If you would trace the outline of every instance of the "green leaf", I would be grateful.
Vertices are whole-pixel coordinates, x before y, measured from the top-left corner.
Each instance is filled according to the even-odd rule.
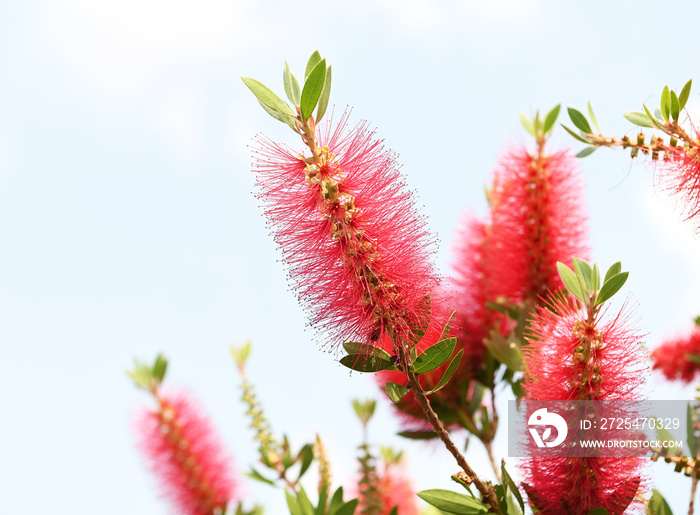
[[[411,337],[412,342],[417,343],[420,341],[425,334],[429,326],[432,309],[432,303],[430,295],[426,295],[418,302],[418,310],[421,315],[415,323],[411,327],[412,336]]]
[[[369,356],[383,360],[391,361],[391,355],[387,352],[377,345],[368,344],[363,342],[347,342],[343,343],[344,350],[349,354],[359,354]]]
[[[375,411],[376,407],[376,401],[369,399],[363,402],[362,402],[357,399],[352,399],[352,405],[356,414],[363,424],[366,425],[372,417]]]
[[[261,104],[280,114],[286,114],[293,117],[294,113],[290,107],[272,91],[260,82],[254,79],[245,77],[240,77],[244,83],[254,94]]]
[[[653,128],[652,124],[649,117],[645,113],[634,111],[624,112],[623,115],[628,121],[638,126],[644,127]]]
[[[287,490],[285,490],[286,502],[291,515],[304,515],[298,503],[296,498]]]
[[[437,432],[436,434],[435,431],[400,431],[397,435],[408,439],[421,440],[425,440],[438,438]]]
[[[700,364],[700,355],[692,354],[685,354],[684,357],[685,360],[691,362],[691,363]]]
[[[314,515],[325,515],[327,506],[328,492],[328,485],[324,483],[320,488],[319,493],[319,500],[317,505],[314,511]]]
[[[462,348],[452,360],[449,365],[447,369],[435,387],[429,391],[425,392],[426,396],[427,395],[434,393],[438,391],[444,387],[452,377],[456,371],[461,361],[463,354]]]
[[[583,279],[583,283],[589,291],[593,290],[593,270],[589,264],[585,260],[578,258],[573,258],[573,261],[576,273]]]
[[[684,108],[689,98],[690,93],[692,85],[692,79],[686,83],[681,92],[679,96],[679,105],[681,110]]]
[[[669,122],[671,98],[668,86],[665,86],[663,90],[661,95],[660,106],[661,112],[665,121]]]
[[[447,338],[451,328],[451,325],[455,317],[457,311],[453,311],[450,316],[443,329],[441,333],[440,340],[443,340]]]
[[[297,457],[297,460],[301,459],[301,465],[298,480],[301,478],[308,469],[313,461],[314,456],[313,451],[313,447],[311,444],[307,444],[302,447]]]
[[[558,104],[552,109],[548,112],[545,118],[543,130],[545,134],[551,130],[555,123],[559,115],[561,104]]]
[[[358,499],[354,499],[347,502],[339,509],[335,515],[353,515],[358,503]]]
[[[334,515],[340,508],[343,504],[343,488],[341,485],[335,492],[332,497],[330,502],[329,509],[329,515]]]
[[[253,479],[270,485],[275,486],[275,485],[274,481],[263,476],[258,472],[255,468],[251,467],[251,471],[245,474],[247,476]]]
[[[622,269],[621,262],[617,262],[610,266],[610,267],[607,271],[603,283],[607,282],[611,277],[620,273]]]
[[[686,423],[687,437],[687,441],[690,451],[692,457],[697,457],[699,452],[698,445],[699,443],[694,431],[694,424],[696,420],[696,415],[695,411],[692,406],[691,402],[688,402],[687,409],[687,418]]]
[[[393,403],[399,402],[410,390],[410,389],[404,386],[391,382],[387,382],[385,386],[385,390],[388,396]]]
[[[670,90],[670,106],[671,116],[673,120],[677,122],[679,118],[680,112],[680,107],[679,100],[674,90]]]
[[[297,501],[302,511],[303,515],[314,515],[314,511],[313,506],[308,497],[303,487],[299,486],[299,491],[297,494]]]
[[[586,301],[575,273],[567,266],[563,263],[557,261],[557,270],[564,284],[570,293],[580,300],[584,302]]]
[[[162,354],[158,354],[158,355],[152,368],[152,376],[159,384],[163,381],[167,368],[168,363],[166,358]]]
[[[474,498],[468,495],[448,490],[436,489],[432,489],[423,491],[416,493],[419,497],[428,503],[450,514],[463,515],[472,515],[486,513],[488,512],[488,507]]]
[[[299,105],[300,99],[300,86],[297,78],[291,71],[287,62],[285,62],[285,69],[283,75],[283,79],[285,92],[288,98],[295,106]]]
[[[573,108],[568,108],[567,110],[573,124],[581,131],[586,134],[591,134],[592,132],[591,128],[587,120],[583,114],[579,111]]]
[[[589,156],[598,148],[593,146],[589,146],[577,153],[575,157],[579,158],[583,158]]]
[[[534,137],[537,137],[533,127],[532,123],[529,118],[527,118],[524,114],[520,113],[519,116],[521,123],[527,132]]]
[[[283,114],[271,109],[264,104],[258,100],[261,107],[272,117],[280,122],[285,123],[293,129],[297,130],[296,128],[295,119],[289,115]]]
[[[436,369],[445,363],[452,353],[456,345],[456,338],[449,338],[442,340],[429,347],[422,353],[418,356],[413,364],[412,370],[419,374],[428,372]]]
[[[660,120],[658,120],[653,116],[652,115],[647,107],[643,103],[643,108],[646,114],[652,125],[652,127],[660,127]]]
[[[516,484],[506,470],[504,461],[502,461],[501,471],[503,480],[515,497],[518,502],[521,512],[525,513],[524,512],[524,502],[521,494],[518,489]]]
[[[628,278],[629,272],[622,272],[607,279],[604,283],[596,299],[596,305],[602,304],[610,298],[622,288]]]
[[[593,111],[590,101],[589,101],[587,106],[588,108],[588,113],[591,120],[598,131],[600,133],[602,132],[599,126]]]
[[[594,291],[598,291],[600,287],[600,271],[599,267],[597,263],[594,263],[593,271],[592,275],[594,288],[593,287]]]
[[[315,67],[322,59],[320,54],[317,49],[310,57],[307,63],[304,76],[306,80],[311,72]]]
[[[318,105],[317,115],[314,122],[318,123],[322,119],[326,112],[329,102],[331,87],[332,77],[331,66],[327,66],[326,75],[324,83],[323,89],[319,98]]]
[[[647,515],[673,515],[670,507],[667,502],[658,490],[654,489],[652,496],[649,503],[647,507]]]
[[[577,134],[572,130],[566,126],[562,124],[560,124],[570,135],[579,141],[583,142],[583,143],[587,144],[591,143],[588,140],[581,136]]]
[[[326,74],[326,64],[325,60],[321,60],[310,72],[305,82],[302,90],[300,103],[302,120],[306,122],[313,112],[317,105],[324,86]]]
[[[397,367],[390,361],[385,360],[363,354],[349,354],[340,359],[340,363],[350,369],[360,372],[372,373],[384,370],[397,370]]]
[[[483,341],[489,353],[509,369],[515,372],[522,370],[522,353],[519,347],[512,338],[512,334],[507,340],[498,330],[493,330],[489,336]]]
[[[608,515],[608,512],[606,508],[600,507],[598,508],[596,508],[590,511],[588,515]]]

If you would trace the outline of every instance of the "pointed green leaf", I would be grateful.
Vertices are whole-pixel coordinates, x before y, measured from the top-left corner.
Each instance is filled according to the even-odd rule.
[[[297,131],[296,127],[295,120],[292,116],[280,113],[268,107],[264,104],[258,100],[260,105],[270,116],[279,121],[285,123],[293,129]]]
[[[152,368],[152,376],[159,384],[163,381],[165,374],[167,370],[168,361],[162,354],[158,354],[158,355]]]
[[[440,340],[443,340],[447,338],[449,334],[451,327],[451,325],[455,317],[457,311],[453,311],[447,321],[441,333]]]
[[[591,120],[598,131],[600,133],[602,132],[599,126],[593,111],[590,101],[588,103],[588,113]]]
[[[583,142],[583,143],[587,144],[591,143],[588,140],[577,134],[572,130],[566,126],[562,124],[560,124],[570,135],[579,141]]]
[[[611,277],[620,273],[622,269],[621,262],[616,262],[607,270],[603,283],[607,282]]]
[[[519,116],[521,123],[527,132],[534,137],[536,137],[536,133],[535,132],[531,121],[524,114],[520,113]]]
[[[609,279],[605,281],[596,299],[596,305],[600,305],[609,299],[622,288],[628,278],[629,272],[623,272],[609,278]]]
[[[301,465],[298,480],[302,477],[309,467],[313,461],[314,456],[313,451],[313,445],[307,444],[302,447],[297,457],[297,460],[301,460]]]
[[[388,396],[393,403],[399,402],[410,390],[409,388],[391,382],[387,382],[385,386],[385,390]]]
[[[679,118],[680,112],[680,107],[679,100],[674,90],[670,90],[670,110],[672,119],[677,122]]]
[[[296,498],[287,490],[285,490],[286,502],[291,515],[304,515],[298,503]]]
[[[303,487],[299,486],[299,491],[297,494],[297,500],[298,504],[302,511],[303,515],[314,515],[314,511],[313,506],[308,497]]]
[[[673,515],[672,511],[670,507],[667,502],[658,490],[654,489],[651,499],[647,507],[647,515]]]
[[[352,354],[342,357],[339,362],[346,367],[359,372],[366,372],[371,373],[383,370],[397,370],[397,367],[390,361],[385,360],[372,356],[368,356],[364,354]]]
[[[600,271],[599,267],[597,263],[594,263],[592,278],[593,276],[593,286],[594,284],[593,290],[597,292],[600,288]]]
[[[515,497],[518,502],[521,512],[525,513],[524,512],[524,502],[521,494],[518,489],[516,484],[506,470],[504,461],[502,461],[501,471],[503,480]]]
[[[339,509],[335,515],[354,515],[358,502],[357,498],[347,502]]]
[[[313,112],[317,105],[324,86],[326,74],[326,64],[325,60],[321,60],[310,72],[305,82],[302,90],[300,103],[302,120],[306,122]]]
[[[660,103],[661,112],[665,121],[669,122],[670,110],[670,105],[671,101],[670,94],[668,86],[665,86],[662,92]]]
[[[657,128],[660,127],[661,121],[657,119],[652,115],[647,107],[643,103],[643,107],[644,111],[651,123],[653,128]]]
[[[585,302],[585,298],[575,274],[576,273],[563,263],[557,261],[557,269],[562,281],[569,292],[581,301]]]
[[[577,153],[575,157],[579,158],[583,158],[589,156],[598,148],[593,146],[589,146]]]
[[[299,105],[300,101],[300,86],[297,78],[291,71],[287,62],[285,62],[285,69],[283,75],[283,79],[285,92],[288,98],[295,106]]]
[[[697,417],[695,411],[692,406],[691,402],[688,402],[687,409],[686,429],[687,431],[687,441],[690,451],[692,457],[697,457],[699,449],[698,448],[698,439],[695,434],[694,425]]]
[[[317,123],[322,119],[326,112],[329,102],[331,87],[332,77],[331,66],[327,66],[326,75],[324,85],[318,102],[318,106],[317,115],[315,119],[316,123]]]
[[[275,486],[275,485],[274,481],[263,476],[258,472],[255,468],[251,467],[251,471],[245,474],[247,476],[253,479],[270,485]]]
[[[358,354],[375,357],[375,358],[383,360],[391,360],[391,355],[387,352],[377,345],[368,344],[363,342],[346,342],[342,344],[344,349],[348,354]]]
[[[423,500],[439,509],[447,512],[451,514],[462,515],[474,515],[488,512],[488,507],[473,497],[468,495],[448,490],[435,489],[419,491],[417,494]]]
[[[424,392],[428,395],[436,392],[443,388],[452,377],[456,371],[461,361],[463,354],[463,350],[460,350],[450,363],[447,369],[439,381],[434,388],[427,392]]]
[[[317,505],[314,511],[314,515],[325,515],[327,511],[328,489],[328,484],[324,483],[319,490],[319,500]]]
[[[679,105],[681,110],[684,108],[689,98],[690,93],[692,85],[692,78],[684,86],[679,96]]]
[[[510,370],[516,372],[522,370],[522,352],[514,339],[512,333],[507,340],[498,330],[493,330],[489,336],[483,341],[489,353]]]
[[[583,114],[579,111],[573,108],[568,108],[567,110],[573,124],[581,131],[586,134],[591,134],[592,132],[591,128],[587,120]]]
[[[599,507],[592,510],[587,514],[590,515],[608,515],[608,513],[607,509],[603,507]]]
[[[593,270],[589,264],[585,260],[578,258],[573,258],[574,265],[576,270],[577,274],[580,274],[583,279],[584,284],[590,292],[593,288]]]
[[[638,126],[644,127],[653,128],[652,124],[649,117],[645,113],[633,111],[623,113],[623,116],[629,121],[634,124]]]
[[[412,370],[419,374],[428,372],[436,369],[446,362],[452,354],[456,345],[456,338],[449,338],[442,340],[429,347],[417,357],[413,364]]]
[[[343,504],[343,488],[341,485],[335,492],[332,497],[330,502],[329,509],[329,515],[334,515],[340,508]]]
[[[533,129],[536,135],[540,135],[541,125],[542,125],[540,119],[539,114],[539,110],[537,110],[535,116],[533,120]]]
[[[307,63],[304,76],[306,80],[311,72],[314,68],[322,59],[320,54],[317,49],[310,57]]]
[[[288,105],[266,86],[254,79],[245,77],[240,77],[245,84],[262,104],[272,110],[279,113],[294,116],[294,113]]]
[[[433,439],[438,438],[438,434],[433,431],[401,431],[396,435],[409,439],[422,440]]]
[[[548,112],[545,118],[544,125],[543,129],[545,134],[551,130],[555,123],[559,115],[561,104],[558,104]]]

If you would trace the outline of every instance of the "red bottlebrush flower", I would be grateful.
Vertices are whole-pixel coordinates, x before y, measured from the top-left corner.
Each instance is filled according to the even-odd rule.
[[[527,339],[529,344],[523,347],[525,372],[524,381],[525,400],[635,400],[640,398],[639,391],[645,377],[643,359],[640,353],[640,336],[630,330],[628,317],[621,311],[616,317],[606,321],[597,312],[592,318],[577,301],[559,295],[550,298],[550,305],[538,307]],[[526,489],[531,500],[544,514],[587,514],[594,508],[605,507],[611,515],[623,513],[634,497],[639,487],[644,460],[636,458],[540,458],[533,457],[523,463]]]
[[[661,177],[662,187],[671,193],[679,196],[681,205],[686,216],[686,220],[694,220],[696,224],[696,231],[700,231],[700,190],[700,143],[700,134],[693,128],[695,135],[694,144],[680,147],[674,146],[663,146],[665,151],[664,159],[660,164],[663,173]]]
[[[491,275],[493,292],[515,303],[520,303],[526,300],[536,300],[550,291],[555,291],[563,286],[556,270],[556,261],[568,262],[574,256],[585,258],[588,253],[586,219],[581,197],[582,185],[573,157],[567,152],[558,152],[552,155],[532,155],[523,148],[515,148],[506,152],[495,171],[490,199],[491,209],[491,240],[486,259]]]
[[[329,121],[318,135],[318,146],[312,157],[304,157],[266,139],[261,139],[257,151],[257,183],[275,239],[282,249],[289,268],[291,281],[309,314],[311,324],[328,336],[328,344],[333,348],[346,341],[356,341],[373,344],[387,334],[395,342],[409,340],[410,327],[421,322],[426,316],[420,306],[422,299],[433,291],[438,282],[431,260],[434,250],[434,238],[426,229],[424,219],[418,216],[414,201],[398,169],[395,155],[383,147],[364,122],[347,131],[347,114],[334,129]]]
[[[658,369],[670,380],[680,380],[685,383],[689,383],[695,379],[700,375],[700,364],[687,358],[691,355],[700,357],[700,327],[696,326],[688,336],[669,339],[660,346],[655,349],[652,353],[654,360],[654,369]]]
[[[236,485],[232,472],[230,457],[225,453],[209,421],[191,399],[184,396],[157,395],[159,410],[145,412],[138,422],[139,447],[148,459],[152,471],[159,478],[162,494],[171,501],[174,507],[183,515],[222,515],[226,510],[227,503],[233,499]]]

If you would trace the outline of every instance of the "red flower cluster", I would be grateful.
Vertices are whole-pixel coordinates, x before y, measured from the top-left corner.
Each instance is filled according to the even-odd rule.
[[[688,359],[688,355],[700,357],[700,327],[696,326],[688,336],[670,339],[665,342],[654,350],[652,354],[654,359],[654,369],[658,369],[670,380],[680,380],[685,383],[689,383],[697,378],[700,373],[700,363]]]
[[[525,400],[634,400],[639,398],[640,387],[645,377],[640,348],[640,336],[630,330],[628,317],[620,313],[611,320],[602,321],[598,315],[592,316],[575,300],[558,296],[550,299],[550,305],[538,307],[524,351],[525,376],[524,380]],[[526,489],[533,504],[544,514],[587,514],[594,508],[605,507],[611,515],[623,513],[635,496],[639,486],[643,461],[637,458],[532,458],[523,464]]]
[[[305,157],[261,137],[257,151],[257,184],[275,239],[282,249],[290,271],[291,281],[310,316],[310,323],[328,337],[327,344],[334,349],[348,340],[374,344],[386,335],[394,342],[408,341],[411,326],[424,322],[427,315],[420,307],[422,299],[434,291],[438,281],[432,262],[435,238],[426,230],[425,220],[418,215],[412,195],[406,188],[393,153],[385,149],[364,122],[347,132],[347,115],[334,128],[329,121],[318,136],[318,147],[312,157]]]
[[[700,223],[698,219],[700,215],[700,133],[693,128],[695,136],[693,145],[679,146],[664,145],[664,160],[659,163],[663,173],[661,179],[663,188],[671,193],[679,196],[681,200],[679,203],[682,207],[687,220],[696,220],[696,230],[700,231]]]
[[[163,495],[169,499],[182,515],[224,515],[228,502],[234,499],[236,485],[231,468],[231,458],[225,453],[209,422],[192,400],[184,396],[158,395],[159,411],[145,411],[137,423],[139,447],[148,459],[151,469],[159,479]]]
[[[497,296],[502,296],[514,303],[537,299],[563,286],[556,270],[556,261],[569,262],[572,256],[584,258],[588,255],[587,234],[587,221],[581,197],[582,185],[573,157],[567,152],[558,152],[552,155],[532,155],[523,148],[514,148],[505,153],[494,173],[490,201],[491,206],[490,239],[484,258],[489,269],[490,290]]]

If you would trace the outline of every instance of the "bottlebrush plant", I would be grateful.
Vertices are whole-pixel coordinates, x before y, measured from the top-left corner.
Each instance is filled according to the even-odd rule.
[[[670,514],[668,504],[645,476],[645,457],[525,457],[509,463],[492,448],[500,419],[495,402],[504,392],[521,401],[636,400],[650,364],[624,306],[618,314],[608,303],[629,277],[618,262],[602,277],[597,265],[590,263],[587,220],[576,161],[569,151],[550,149],[549,142],[561,108],[557,105],[543,116],[520,117],[535,145],[509,146],[495,167],[487,192],[489,212],[484,218],[466,215],[457,235],[453,258],[453,278],[441,277],[435,264],[437,235],[432,233],[400,171],[396,153],[386,148],[366,121],[352,125],[349,113],[329,115],[332,67],[314,51],[300,81],[285,63],[282,79],[287,102],[254,78],[241,79],[269,115],[288,126],[301,141],[293,148],[260,135],[253,146],[256,192],[274,238],[281,250],[290,281],[321,347],[343,354],[339,362],[351,370],[372,374],[400,417],[403,437],[434,440],[454,458],[456,467],[434,481],[453,480],[456,491],[438,488],[414,492],[400,452],[382,447],[382,465],[367,437],[367,427],[376,407],[374,400],[352,402],[363,429],[354,484],[334,486],[331,461],[320,434],[299,448],[273,431],[245,371],[251,344],[231,350],[241,378],[242,398],[258,450],[259,463],[248,468],[248,477],[282,490],[290,515],[522,514],[527,513],[593,515],[631,513]],[[139,447],[178,514],[260,515],[264,509],[240,498],[240,483],[204,415],[190,399],[161,392],[167,362],[160,355],[151,367],[138,361],[130,374],[136,385],[154,396],[157,406],[135,424]],[[629,148],[660,162],[668,189],[684,199],[687,217],[695,222],[700,215],[700,143],[696,130],[684,128],[679,119],[690,93],[690,81],[679,95],[665,87],[659,113],[625,113],[628,121],[657,130],[665,136],[612,138],[593,134],[588,118],[572,107],[567,110],[579,133],[565,127],[576,139],[591,145],[577,155],[583,158],[600,146]],[[700,471],[700,408],[695,402],[687,410],[689,455],[672,454],[660,444],[671,439],[661,431],[647,458],[662,458],[692,478],[690,514]],[[670,378],[694,379],[699,359],[695,331],[689,339],[673,341],[655,351],[656,366]],[[478,438],[490,458],[490,470],[474,469],[456,442],[466,436]],[[314,463],[319,480],[313,486],[301,484]],[[519,485],[508,471],[517,463],[524,480]],[[551,427],[542,436],[550,446]],[[599,127],[589,103],[589,119]],[[418,498],[428,503],[421,513]]]

